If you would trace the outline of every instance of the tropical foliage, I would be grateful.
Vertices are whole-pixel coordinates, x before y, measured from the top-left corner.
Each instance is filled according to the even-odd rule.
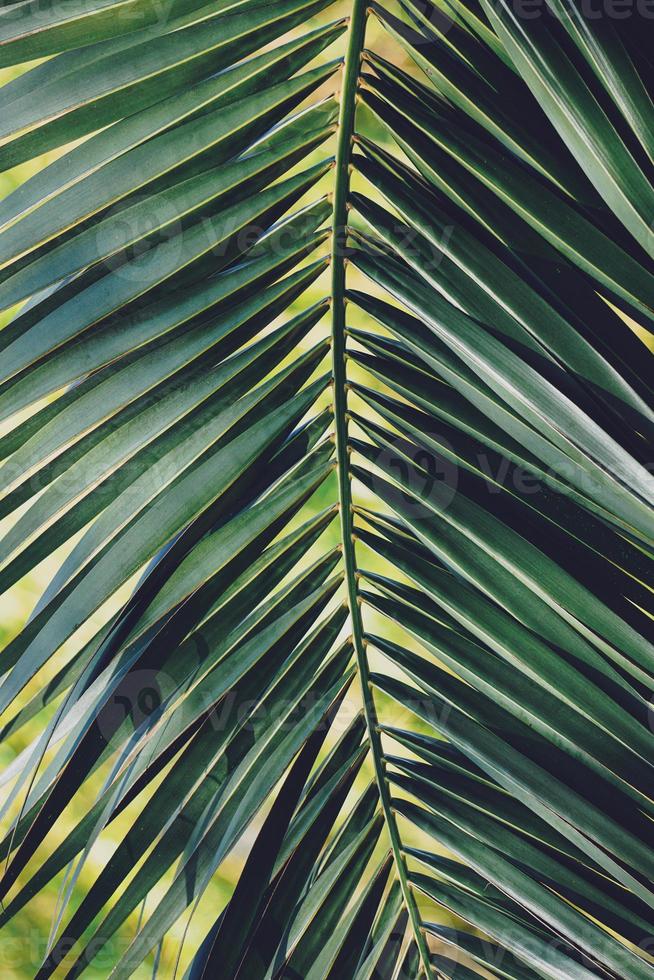
[[[646,339],[654,328],[654,28],[645,8],[591,10],[573,0],[513,5],[507,0],[403,0],[389,7],[353,0],[346,12],[324,0],[156,0],[6,0],[0,12],[0,67],[25,65],[0,91],[0,171],[48,154],[47,164],[0,202],[0,307],[13,313],[0,335],[2,595],[53,554],[61,560],[28,622],[2,653],[3,741],[38,721],[38,733],[3,774],[2,926],[18,918],[52,881],[61,889],[38,979],[88,971],[147,899],[132,940],[102,975],[133,976],[244,841],[248,852],[235,887],[187,966],[188,979],[291,980],[492,976],[512,979],[654,978],[653,728],[648,708],[654,676],[651,611],[653,374]],[[78,885],[89,855],[113,826],[122,832],[80,901]],[[79,797],[89,801],[80,820],[69,815]],[[360,689],[361,710],[342,718]]]

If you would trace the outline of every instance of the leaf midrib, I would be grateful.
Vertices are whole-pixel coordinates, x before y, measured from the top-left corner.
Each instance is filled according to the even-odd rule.
[[[348,29],[348,40],[341,93],[333,199],[331,273],[333,395],[342,546],[346,590],[369,745],[381,805],[388,832],[397,875],[426,977],[432,976],[429,951],[411,885],[385,771],[385,764],[369,666],[358,590],[349,461],[346,353],[346,261],[347,221],[352,149],[355,130],[356,102],[368,12],[366,0],[353,0]]]

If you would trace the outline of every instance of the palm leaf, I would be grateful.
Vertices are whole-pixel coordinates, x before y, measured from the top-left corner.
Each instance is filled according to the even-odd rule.
[[[40,162],[0,204],[0,350],[1,594],[8,596],[30,575],[45,583],[30,618],[3,650],[2,740],[18,750],[4,772],[0,926],[15,931],[41,894],[58,894],[45,951],[28,976],[139,975],[144,963],[189,978],[399,980],[406,977],[653,978],[648,942],[654,925],[651,564],[654,553],[653,481],[654,383],[647,340],[654,328],[651,21],[596,19],[577,6],[548,0],[548,15],[527,18],[504,0],[402,0],[391,8],[354,0],[345,18],[326,0],[176,0],[165,14],[148,0],[94,2],[63,7],[7,3],[0,12],[0,66],[20,66],[0,90],[0,169]]]

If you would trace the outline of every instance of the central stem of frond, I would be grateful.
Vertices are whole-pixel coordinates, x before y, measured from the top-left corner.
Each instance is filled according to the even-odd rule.
[[[333,209],[331,279],[332,301],[332,337],[335,429],[344,568],[354,644],[362,692],[362,697],[376,780],[388,830],[398,876],[426,977],[432,977],[428,948],[414,896],[408,879],[407,868],[385,772],[385,764],[367,657],[362,616],[358,594],[351,487],[348,457],[348,435],[346,349],[346,271],[348,204],[352,150],[355,132],[356,98],[365,36],[368,0],[353,0],[343,78],[338,132]]]

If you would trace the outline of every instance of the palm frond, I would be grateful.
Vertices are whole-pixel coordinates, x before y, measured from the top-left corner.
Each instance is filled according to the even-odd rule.
[[[76,978],[110,960],[107,977],[136,976],[149,957],[172,976],[286,980],[502,977],[510,980],[654,977],[649,941],[654,929],[652,619],[654,383],[647,340],[654,332],[652,21],[616,20],[552,0],[533,18],[506,0],[401,0],[391,8],[354,0],[346,18],[326,0],[175,0],[166,13],[148,0],[65,5],[7,4],[0,10],[0,66],[26,66],[0,89],[0,170],[42,161],[0,204],[0,366],[1,595],[48,566],[54,569],[27,622],[2,651],[2,740],[19,748],[4,774],[0,926],[15,930],[40,893],[60,889],[44,954],[23,976]],[[241,870],[215,908],[218,877],[234,862]]]

